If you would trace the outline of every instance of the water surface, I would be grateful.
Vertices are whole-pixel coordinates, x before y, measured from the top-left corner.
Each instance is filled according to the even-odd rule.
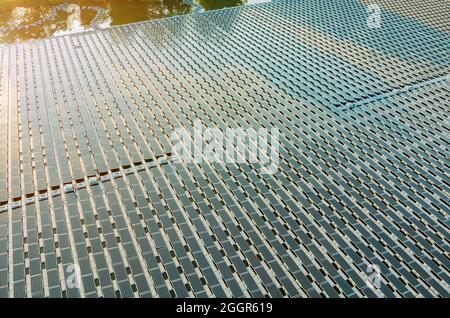
[[[39,39],[96,28],[103,28],[113,25],[118,25],[151,19],[155,19],[172,16],[237,6],[262,2],[267,2],[267,0],[76,0],[0,0],[0,43],[9,43],[34,39]]]

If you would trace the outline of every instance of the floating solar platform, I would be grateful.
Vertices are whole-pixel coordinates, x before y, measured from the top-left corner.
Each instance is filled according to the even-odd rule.
[[[368,0],[281,0],[268,3],[133,24],[43,40],[0,46],[0,297],[446,297],[450,297],[449,220],[449,127],[450,13],[447,0],[376,1],[380,8],[381,27],[368,27]],[[276,173],[266,174],[253,164],[176,161],[171,135],[176,128],[193,126],[196,121],[224,132],[227,128],[278,128],[280,156]],[[71,265],[80,269],[77,289],[71,286]]]

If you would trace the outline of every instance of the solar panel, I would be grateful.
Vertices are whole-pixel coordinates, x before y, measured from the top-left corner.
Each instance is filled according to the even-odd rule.
[[[143,297],[267,296],[280,297],[449,296],[448,230],[447,135],[448,101],[448,28],[441,3],[424,4],[378,1],[384,15],[381,29],[367,28],[366,1],[281,1],[184,16],[39,41],[0,46],[0,132],[0,174],[0,296]],[[280,132],[277,172],[265,175],[259,164],[231,162],[177,162],[170,136],[176,127],[191,130],[196,119],[209,128],[277,128]],[[75,263],[81,267],[83,289],[68,289],[59,271]],[[379,266],[384,284],[377,289],[367,286],[365,269],[372,265]]]

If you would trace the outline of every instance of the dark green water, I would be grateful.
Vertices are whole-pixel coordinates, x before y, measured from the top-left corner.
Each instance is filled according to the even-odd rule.
[[[261,2],[267,2],[267,0],[80,0],[76,1],[66,0],[0,0],[0,43],[9,43],[34,39],[41,39],[72,32],[77,32],[96,27],[104,28],[109,26],[165,17],[237,6]]]

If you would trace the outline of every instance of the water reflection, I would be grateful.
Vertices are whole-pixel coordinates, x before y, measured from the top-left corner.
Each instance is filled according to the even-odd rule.
[[[231,7],[268,0],[80,0],[76,1],[64,0],[0,0],[0,42],[7,43],[43,38],[80,31],[92,28],[100,28],[151,19],[159,18],[227,7]]]

